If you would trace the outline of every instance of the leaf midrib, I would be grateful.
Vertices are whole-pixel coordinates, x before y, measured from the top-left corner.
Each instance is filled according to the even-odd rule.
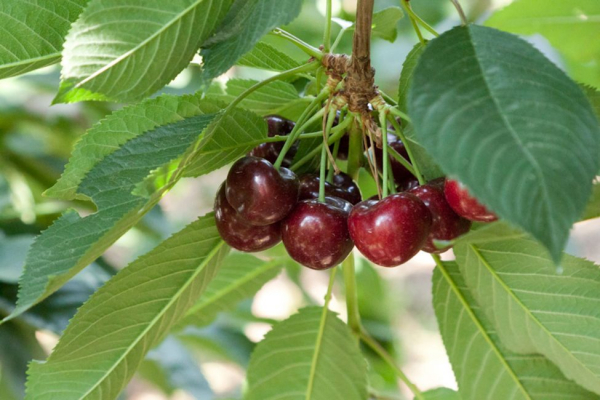
[[[3,70],[17,67],[23,65],[29,64],[33,64],[37,62],[49,59],[56,58],[61,59],[61,52],[55,52],[44,56],[33,57],[35,58],[29,58],[10,63],[0,65],[0,70]]]
[[[320,321],[319,330],[317,334],[317,338],[314,351],[313,356],[311,363],[311,368],[309,374],[309,380],[307,386],[307,390],[305,400],[309,400],[312,399],[312,393],[313,391],[317,365],[319,360],[320,350],[322,344],[326,322],[327,320],[329,310],[327,306],[327,300],[323,309]]]
[[[89,76],[76,84],[73,88],[79,88],[91,80],[94,79],[130,56],[155,39],[184,17],[198,6],[205,1],[205,0],[197,0],[187,8],[178,14],[161,28],[132,49],[123,54],[112,61]],[[213,1],[211,0],[206,0],[207,1]]]
[[[527,399],[532,400],[531,398],[514,371],[510,366],[496,345],[490,337],[480,321],[470,307],[467,301],[447,270],[445,268],[441,262],[438,266],[440,271],[452,290],[459,300],[465,310],[468,314],[480,333],[491,348],[492,350],[503,365],[510,376]]]
[[[472,251],[492,276],[496,282],[498,282],[505,291],[505,292],[525,313],[542,331],[568,355],[568,357],[575,361],[580,366],[593,376],[597,375],[592,371],[569,351],[560,340],[559,340],[539,321],[513,292],[510,288],[498,275],[476,246],[472,244],[468,244]]]
[[[200,272],[204,271],[206,266],[221,249],[224,245],[224,241],[220,240],[196,269],[196,270],[175,294],[172,298],[158,314],[152,319],[148,325],[138,336],[125,350],[123,353],[113,364],[107,371],[79,400],[83,400],[105,380],[118,366],[140,341],[154,326],[173,304],[190,285]]]

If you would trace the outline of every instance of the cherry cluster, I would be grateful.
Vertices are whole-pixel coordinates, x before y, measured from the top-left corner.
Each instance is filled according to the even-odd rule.
[[[459,181],[441,178],[420,186],[415,177],[399,162],[390,156],[391,171],[399,192],[381,199],[376,197],[363,201],[359,188],[349,175],[341,173],[334,176],[331,182],[324,182],[324,201],[319,201],[320,176],[313,174],[297,176],[289,167],[297,148],[293,146],[286,154],[279,171],[273,166],[283,147],[282,142],[261,144],[232,166],[216,197],[214,208],[217,227],[222,238],[233,248],[246,252],[264,251],[282,241],[288,253],[294,260],[307,267],[319,270],[330,268],[343,262],[355,245],[366,258],[378,265],[390,267],[405,263],[421,250],[432,253],[441,253],[451,248],[451,243],[442,248],[444,242],[448,242],[469,231],[472,221],[491,222],[497,217],[479,203]],[[269,136],[287,135],[294,129],[294,123],[279,116],[267,116]],[[401,155],[408,157],[404,144],[393,135],[389,135],[388,144]]]

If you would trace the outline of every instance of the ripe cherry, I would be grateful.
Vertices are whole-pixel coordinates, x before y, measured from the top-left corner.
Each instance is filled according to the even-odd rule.
[[[390,155],[389,154],[392,175],[393,173],[394,180],[399,187],[405,188],[409,182],[415,179],[412,173],[405,168],[402,164]],[[401,140],[394,135],[388,133],[387,137],[388,145],[401,155],[407,160],[409,160],[409,156],[405,147]],[[383,154],[382,149],[375,148],[377,166],[381,172],[383,169]]]
[[[265,116],[265,119],[268,125],[268,137],[281,136],[285,136],[292,132],[295,125],[295,123],[282,117],[275,115]],[[263,143],[254,148],[248,155],[266,159],[274,164],[284,146],[284,142],[271,142],[269,143]],[[294,144],[288,151],[285,156],[282,165],[286,167],[289,167],[298,148],[298,144]]]
[[[494,213],[489,210],[470,194],[465,186],[458,181],[447,178],[446,181],[444,191],[446,199],[451,208],[459,215],[472,221],[485,222],[492,222],[497,220],[498,218]]]
[[[355,205],[349,217],[348,224],[350,234],[357,247],[364,256],[374,263],[386,267],[396,266],[404,263],[416,255],[426,242],[432,225],[432,216],[428,209],[418,197],[408,193],[399,193],[388,196],[382,200],[367,200]]]
[[[342,173],[335,175],[332,183],[325,182],[325,195],[341,198],[349,202],[354,205],[360,202],[362,198],[359,188],[349,175]],[[316,174],[307,174],[300,177],[300,200],[302,200],[318,198],[320,177]]]
[[[422,250],[431,253],[442,253],[452,247],[437,248],[433,241],[436,240],[452,240],[469,231],[471,225],[471,221],[461,217],[455,213],[449,205],[444,195],[444,183],[443,178],[440,180],[436,180],[424,185],[411,189],[409,193],[413,194],[423,201],[431,213],[432,217],[432,225],[430,233]]]
[[[295,174],[283,166],[278,172],[269,161],[261,158],[247,156],[237,161],[231,168],[227,176],[226,195],[229,204],[249,223],[253,225],[269,225],[281,220],[291,211],[298,200],[299,192],[299,181]]]
[[[264,226],[254,226],[247,223],[229,204],[226,198],[225,191],[225,183],[221,185],[217,194],[214,205],[216,226],[222,239],[232,247],[238,250],[246,252],[255,252],[265,250],[277,244],[281,239],[281,231],[280,222]]]
[[[300,201],[294,209],[282,223],[282,240],[289,255],[297,262],[311,269],[322,270],[332,267],[342,262],[352,250],[353,244],[348,231],[347,221],[352,205],[348,202],[342,199],[327,196],[324,203],[314,199]]]

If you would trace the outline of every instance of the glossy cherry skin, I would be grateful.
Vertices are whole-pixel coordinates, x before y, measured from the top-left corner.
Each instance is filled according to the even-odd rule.
[[[494,213],[489,210],[468,192],[467,188],[458,181],[447,178],[445,184],[444,193],[447,201],[451,208],[459,215],[472,221],[485,222],[492,222],[497,220],[498,218]]]
[[[256,226],[248,224],[229,204],[226,198],[225,191],[225,183],[220,188],[215,199],[214,208],[216,224],[217,228],[222,239],[233,248],[245,252],[255,252],[265,250],[279,243],[281,239],[281,229],[280,222],[264,226]]]
[[[392,174],[397,185],[401,187],[406,187],[409,181],[414,180],[415,177],[398,161],[390,155],[389,155]],[[387,137],[388,141],[388,145],[401,155],[408,161],[409,157],[405,147],[401,140],[394,135],[388,133]],[[383,154],[382,149],[376,148],[375,152],[376,152],[378,170],[383,171]]]
[[[282,239],[289,256],[299,263],[311,269],[322,270],[336,266],[346,258],[353,248],[353,244],[348,231],[347,221],[352,205],[348,202],[342,199],[326,196],[324,204],[315,199],[299,201],[294,209],[282,223]]]
[[[433,241],[436,240],[452,240],[468,232],[471,226],[471,221],[461,217],[454,212],[446,200],[444,193],[443,181],[436,180],[424,185],[412,189],[408,192],[419,198],[429,210],[432,216],[432,225],[430,233],[422,250],[431,253],[443,253],[451,247],[437,248]]]
[[[268,137],[283,136],[288,135],[293,129],[296,124],[292,121],[276,115],[265,116],[268,127]],[[248,155],[266,159],[274,164],[284,146],[284,142],[279,142],[263,143],[254,148]],[[289,149],[284,158],[282,165],[286,167],[289,167],[298,148],[298,144],[296,143]]]
[[[432,226],[432,216],[425,204],[417,197],[408,193],[399,193],[388,196],[382,200],[368,200],[355,205],[350,215],[348,221],[349,232],[356,246],[365,257],[374,263],[386,267],[392,267],[405,263],[418,253],[426,242]]]
[[[360,190],[350,176],[344,173],[334,175],[333,183],[325,182],[325,195],[341,198],[349,202],[354,205],[362,201]],[[318,198],[320,177],[315,174],[308,174],[300,176],[300,200],[304,200]]]
[[[270,162],[262,158],[247,156],[234,163],[227,175],[226,196],[229,203],[249,224],[262,226],[271,224],[281,220],[292,210],[298,200],[299,192],[299,180],[293,172],[282,166],[278,172]]]

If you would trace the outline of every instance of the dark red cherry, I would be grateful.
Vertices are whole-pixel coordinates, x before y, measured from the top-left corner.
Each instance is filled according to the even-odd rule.
[[[492,222],[497,220],[498,218],[494,213],[489,210],[468,192],[467,188],[459,182],[448,178],[446,181],[444,191],[446,199],[451,208],[459,215],[472,221],[485,222]]]
[[[278,172],[269,161],[261,158],[247,156],[234,163],[227,176],[226,195],[229,204],[249,223],[253,225],[268,225],[281,220],[292,210],[298,200],[299,192],[299,181],[295,174],[283,166]]]
[[[419,186],[419,182],[418,179],[413,177],[413,178],[408,179],[401,183],[401,184],[397,185],[396,190],[399,192],[410,191],[410,190]]]
[[[452,247],[437,248],[433,241],[436,240],[452,240],[469,231],[471,225],[470,221],[456,214],[449,205],[444,196],[443,179],[433,181],[427,184],[412,189],[408,192],[419,198],[428,208],[432,216],[432,225],[430,233],[426,242],[421,250],[431,253],[442,253]]]
[[[265,117],[268,127],[268,137],[281,136],[288,135],[293,130],[295,123],[280,116],[274,115],[270,115]],[[247,155],[266,159],[274,164],[284,146],[284,142],[279,142],[263,143],[254,148],[249,154]],[[298,144],[296,142],[288,151],[285,156],[282,165],[286,167],[290,166],[298,148]]]
[[[216,226],[222,239],[232,247],[238,250],[246,252],[255,252],[265,250],[277,244],[281,239],[281,229],[280,222],[264,226],[256,226],[248,224],[229,204],[226,198],[224,183],[220,188],[215,199],[214,208],[215,214]]]
[[[362,198],[359,188],[349,175],[342,173],[334,176],[333,183],[325,182],[325,195],[341,198],[348,201],[352,204],[356,204],[360,202]],[[300,200],[314,199],[318,198],[320,177],[316,174],[308,174],[300,176]]]
[[[415,177],[398,161],[390,155],[389,157],[391,162],[391,170],[393,174],[394,180],[399,187],[406,187],[409,181],[413,181]],[[401,140],[394,135],[388,133],[387,137],[388,141],[388,145],[401,155],[408,161],[409,157],[405,147]],[[375,152],[376,152],[378,170],[383,171],[383,156],[382,149],[376,148]]]
[[[299,201],[294,209],[282,223],[282,240],[289,255],[297,262],[309,268],[319,270],[330,268],[342,262],[352,250],[353,244],[348,231],[347,221],[352,205],[345,200],[333,197],[326,197],[324,204],[315,199]]]
[[[348,224],[350,234],[356,246],[364,256],[374,263],[386,267],[396,266],[404,263],[416,255],[426,242],[432,225],[432,216],[425,204],[417,197],[408,193],[392,194],[382,200],[367,200],[355,205],[349,217]]]

